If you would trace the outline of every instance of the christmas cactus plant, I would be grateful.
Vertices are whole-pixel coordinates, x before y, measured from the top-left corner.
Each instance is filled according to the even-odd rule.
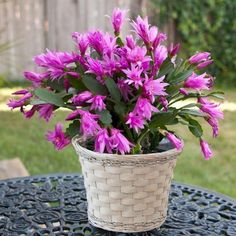
[[[57,109],[64,108],[72,110],[65,119],[68,123],[68,127],[63,131],[62,123],[57,124],[54,131],[50,131],[46,134],[46,138],[55,145],[56,149],[60,150],[69,144],[72,137],[78,134],[93,145],[93,149],[97,152],[126,154],[150,152],[156,149],[161,141],[166,138],[178,149],[183,149],[183,141],[170,129],[177,125],[188,126],[190,132],[198,138],[200,142],[201,150],[207,160],[213,155],[208,144],[203,138],[203,130],[198,119],[206,121],[212,128],[214,137],[218,136],[218,120],[224,118],[218,104],[211,101],[211,97],[221,98],[220,93],[211,91],[213,86],[214,78],[203,70],[213,61],[209,52],[198,52],[190,58],[183,60],[178,55],[180,44],[168,46],[166,44],[167,36],[158,30],[157,26],[150,26],[147,18],[142,19],[139,15],[136,20],[131,22],[132,33],[124,38],[120,36],[121,27],[125,19],[125,11],[118,9],[114,9],[111,20],[114,30],[114,35],[97,30],[82,34],[75,31],[72,35],[76,48],[75,52],[56,52],[47,50],[44,54],[39,55],[34,58],[35,64],[43,70],[39,73],[27,71],[23,73],[25,78],[32,82],[32,86],[26,89],[15,92],[14,95],[22,96],[17,100],[11,99],[7,105],[13,109],[18,107],[26,118],[30,118],[36,113],[48,122]]]

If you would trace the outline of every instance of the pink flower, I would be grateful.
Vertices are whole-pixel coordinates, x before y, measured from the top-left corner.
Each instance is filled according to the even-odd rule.
[[[167,111],[168,109],[168,100],[163,96],[161,96],[158,100],[159,103],[162,104],[162,105],[164,109],[164,111]]]
[[[104,102],[104,98],[105,100],[106,96],[97,95],[93,97],[86,102],[88,103],[92,103],[91,108],[90,106],[90,110],[97,110],[101,111],[105,109],[106,107],[105,103]]]
[[[73,71],[69,71],[73,69],[69,65],[69,64],[76,61],[77,60],[77,56],[73,54],[65,52],[51,52],[51,51],[47,49],[47,53],[39,55],[34,58],[35,63],[39,66],[48,68],[47,72],[53,80],[54,79],[60,78],[68,74],[74,77],[78,77],[77,73]]]
[[[79,110],[79,113],[81,117],[80,121],[81,125],[80,126],[80,131],[83,135],[85,140],[86,139],[90,136],[95,136],[100,129],[101,129],[99,125],[98,124],[97,120],[99,117],[99,115],[95,115],[87,111],[83,110]]]
[[[204,68],[213,63],[213,60],[207,60],[203,62],[202,62],[197,65],[197,69],[199,69],[199,70]]]
[[[139,97],[136,104],[134,109],[133,112],[135,114],[140,117],[142,117],[146,119],[150,120],[152,115],[152,112],[158,112],[158,109],[155,107],[151,105],[150,101],[146,98]]]
[[[126,43],[127,47],[131,48],[129,49],[134,49],[136,45],[135,41],[132,35],[128,35],[127,37],[126,35]]]
[[[201,139],[200,142],[201,150],[206,160],[209,160],[213,155],[213,154],[210,148],[208,143],[205,141]]]
[[[110,57],[106,55],[103,58],[102,64],[104,71],[104,73],[111,77],[113,77],[114,73],[117,72],[118,64],[116,60],[115,60],[113,56]]]
[[[73,32],[75,33],[72,33],[72,37],[75,42],[77,46],[80,51],[81,55],[85,55],[89,43],[87,38],[87,34],[82,34],[77,32]]]
[[[118,152],[124,155],[125,153],[129,153],[131,148],[134,145],[128,141],[126,137],[122,135],[120,130],[113,128],[112,127],[111,132],[110,142],[112,149],[114,149]]]
[[[133,113],[135,112],[130,112],[127,117],[126,125],[127,124],[129,124],[129,127],[135,129],[135,130],[138,134],[139,129],[143,129],[144,127],[144,119],[141,117],[135,114]]]
[[[156,38],[157,37],[158,31],[157,27],[153,26],[150,28],[149,29],[149,25],[147,17],[146,16],[143,20],[140,16],[138,16],[135,22],[134,20],[132,24],[131,24],[135,30],[137,34],[144,42],[144,43],[148,44],[153,42]]]
[[[45,73],[40,74],[38,73],[27,71],[24,72],[24,77],[28,80],[32,82],[35,87],[39,87],[44,79],[48,76],[48,73],[47,72]]]
[[[53,143],[56,149],[59,150],[63,149],[63,148],[69,144],[70,144],[70,139],[67,137],[66,136],[64,132],[63,134],[62,128],[63,128],[62,124],[58,123],[57,125],[56,123],[55,130],[53,131],[48,131],[48,133],[46,135],[47,140]]]
[[[53,105],[49,104],[41,104],[43,105],[39,105],[37,110],[38,110],[40,118],[44,118],[47,122],[49,121],[53,113],[54,107]]]
[[[126,83],[125,82],[123,79],[118,79],[117,85],[120,91],[120,92],[125,100],[128,101],[129,101],[129,95],[133,96],[132,95],[132,94],[130,86]]]
[[[198,101],[200,104],[201,105],[200,108],[201,111],[208,114],[210,117],[218,119],[222,119],[224,118],[224,114],[223,113],[220,109],[220,107],[219,109],[220,104],[216,104],[209,101],[208,100],[207,98],[199,98]]]
[[[184,87],[197,90],[209,90],[211,85],[211,79],[208,77],[206,77],[206,73],[202,74],[203,75],[198,75],[193,72],[192,75],[189,76],[184,83]]]
[[[103,55],[107,55],[107,56],[111,57],[117,47],[116,40],[116,38],[115,37],[110,35],[109,33],[105,33],[105,35],[103,37]]]
[[[91,58],[88,58],[87,63],[88,61],[87,65],[88,69],[86,72],[87,73],[91,73],[96,75],[97,76],[97,80],[101,82],[105,74],[105,72],[102,65],[101,61]]]
[[[103,53],[104,45],[104,40],[103,36],[104,37],[102,32],[100,31],[93,31],[88,33],[88,37],[89,45],[95,49],[99,54],[102,54]]]
[[[92,98],[93,94],[89,91],[85,91],[83,92],[82,92],[77,95],[76,95],[71,99],[73,104],[77,105],[81,105],[85,102],[91,98]]]
[[[181,150],[183,149],[184,145],[183,141],[178,138],[173,134],[169,132],[167,132],[166,135],[167,139],[175,146],[177,150]]]
[[[18,100],[10,99],[8,103],[7,104],[10,108],[14,109],[19,107],[23,107],[28,101],[29,103],[29,99],[33,96],[29,91],[25,90],[22,90],[18,91],[12,94],[15,95],[24,95]]]
[[[179,52],[180,46],[179,42],[178,44],[175,45],[175,47],[172,43],[168,49],[168,54],[169,52],[170,57],[173,57]]]
[[[125,82],[126,83],[130,85],[130,84],[134,84],[134,87],[137,89],[141,86],[143,85],[143,78],[141,76],[142,71],[143,73],[143,69],[133,64],[132,64],[130,69],[123,70],[123,71],[129,79],[126,79]]]
[[[167,40],[167,35],[164,33],[159,33],[155,39],[153,43],[153,49],[156,49],[159,44],[160,46],[160,42],[161,43],[166,40]]]
[[[156,49],[154,53],[154,63],[152,72],[152,76],[156,76],[157,71],[159,70],[162,63],[164,62],[168,55],[167,50],[167,48],[165,46],[161,45],[159,45]]]
[[[212,128],[213,136],[215,139],[218,135],[219,131],[219,127],[218,120],[214,118],[210,117],[207,119],[207,121],[211,126]]]
[[[186,89],[182,88],[180,88],[179,91],[180,93],[186,96],[189,95],[188,91]]]
[[[128,61],[132,63],[137,64],[138,66],[143,68],[143,70],[147,70],[149,66],[149,63],[151,60],[150,56],[146,56],[147,52],[147,51],[146,47],[142,47],[136,46],[133,49],[129,50],[128,49],[127,57]]]
[[[190,64],[196,64],[206,61],[210,59],[210,53],[208,52],[201,52],[197,53],[191,57],[190,57],[188,61],[189,61]]]
[[[165,96],[168,94],[165,91],[165,87],[168,86],[168,83],[163,82],[165,76],[161,76],[163,77],[154,80],[152,79],[146,79],[145,84],[144,82],[143,90],[144,96],[149,98],[153,103],[155,99],[154,95],[155,96]]]
[[[119,35],[121,27],[121,26],[123,23],[125,16],[125,12],[127,11],[123,10],[122,10],[118,8],[117,8],[113,10],[113,13],[111,19],[112,24],[114,29],[115,35]]]
[[[104,153],[105,149],[108,153],[112,153],[112,149],[110,143],[110,138],[108,134],[108,132],[106,128],[104,128],[99,131],[98,132],[95,138],[95,151],[100,153]]]
[[[33,116],[37,110],[38,106],[39,105],[36,105],[32,106],[32,108],[30,110],[26,111],[24,110],[22,111],[26,119],[27,118],[28,119],[33,117]]]
[[[79,110],[75,110],[66,117],[67,122],[69,120],[73,120],[77,118],[81,113],[81,110],[77,109]]]

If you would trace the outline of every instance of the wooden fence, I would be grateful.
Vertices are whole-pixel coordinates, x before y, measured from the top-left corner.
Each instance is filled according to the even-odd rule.
[[[92,29],[98,28],[104,30],[111,30],[110,21],[105,15],[111,14],[114,7],[119,7],[125,9],[130,9],[131,0],[0,0],[0,45],[5,42],[10,42],[11,46],[6,52],[0,55],[0,74],[4,72],[9,73],[13,79],[21,79],[23,69],[30,70],[34,68],[32,57],[42,52],[47,48],[54,50],[71,50],[73,47],[73,43],[71,39],[71,33],[75,31],[83,32]],[[124,31],[128,30],[127,26]]]

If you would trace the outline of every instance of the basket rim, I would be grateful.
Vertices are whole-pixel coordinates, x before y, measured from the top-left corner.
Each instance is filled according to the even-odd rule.
[[[149,160],[147,159],[154,160],[159,159],[159,160],[163,159],[167,160],[169,159],[173,159],[173,157],[177,157],[182,151],[183,150],[178,150],[175,148],[165,151],[157,153],[137,154],[124,154],[126,155],[118,154],[100,153],[93,151],[90,150],[80,145],[82,139],[80,135],[77,135],[72,138],[72,143],[75,149],[87,154],[91,157],[98,160],[101,160],[101,158],[104,160],[109,160],[111,159],[115,161],[133,161],[138,159],[139,160]]]

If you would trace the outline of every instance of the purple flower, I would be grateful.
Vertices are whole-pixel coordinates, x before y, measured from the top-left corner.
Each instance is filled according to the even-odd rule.
[[[136,20],[135,22],[134,20],[132,24],[131,24],[135,30],[137,34],[144,42],[144,43],[149,44],[153,42],[156,38],[158,33],[158,31],[157,27],[153,26],[150,28],[149,29],[149,25],[147,17],[146,16],[143,20],[139,15]]]
[[[131,48],[129,49],[134,49],[136,45],[136,43],[132,35],[128,35],[127,37],[126,35],[126,43],[127,47]]]
[[[133,86],[137,89],[141,86],[143,85],[143,78],[141,76],[142,71],[143,73],[143,69],[133,64],[132,64],[130,69],[123,70],[123,71],[126,75],[129,78],[125,80],[125,83],[130,84],[128,85],[133,84],[135,85]]]
[[[181,150],[183,149],[184,145],[183,141],[178,138],[173,134],[169,132],[167,132],[166,135],[167,139],[175,146],[177,150]]]
[[[85,55],[89,43],[87,38],[87,34],[82,34],[77,32],[73,32],[75,33],[72,33],[72,37],[75,42],[77,46],[80,51],[81,55]]]
[[[88,35],[88,39],[89,45],[93,48],[100,54],[104,53],[103,52],[104,46],[104,36],[102,32],[100,31],[92,31],[94,32],[89,32]]]
[[[51,78],[54,79],[60,78],[68,74],[74,77],[78,77],[78,73],[71,71],[73,68],[70,67],[69,64],[76,61],[77,60],[77,56],[76,55],[65,52],[52,52],[47,49],[47,53],[39,55],[34,58],[35,63],[39,66],[44,67],[48,69],[47,71]]]
[[[77,109],[79,110],[75,110],[66,117],[67,122],[69,120],[73,120],[77,118],[81,113],[81,110]]]
[[[186,89],[182,88],[181,89],[180,87],[179,92],[185,96],[189,95],[188,91]]]
[[[109,56],[110,58],[117,47],[116,40],[116,39],[113,35],[112,37],[109,33],[106,33],[103,38],[104,41],[103,46],[103,54]]]
[[[102,65],[101,61],[91,58],[88,58],[87,63],[88,61],[87,65],[88,69],[86,72],[87,73],[91,73],[96,75],[97,76],[97,80],[101,82],[102,82],[103,78],[105,74],[105,72]]]
[[[106,104],[105,106],[104,100],[106,97],[107,96],[96,95],[95,96],[88,100],[87,103],[92,103],[91,108],[90,106],[90,110],[97,110],[101,111],[105,109],[106,109]]]
[[[49,104],[41,104],[43,105],[39,105],[37,110],[38,110],[40,118],[44,118],[47,122],[49,121],[53,113],[54,107],[53,105]]]
[[[102,128],[104,129],[99,130],[95,138],[95,151],[100,153],[104,153],[105,149],[108,153],[112,153],[112,149],[110,143],[110,138],[108,134],[108,132],[106,128]]]
[[[24,95],[18,100],[10,99],[8,103],[7,104],[10,108],[14,109],[19,107],[23,107],[28,101],[29,103],[29,99],[33,96],[29,91],[25,90],[20,90],[12,94],[15,95]]]
[[[192,75],[189,76],[184,83],[184,87],[187,88],[194,89],[199,91],[200,90],[209,90],[211,85],[211,79],[208,77],[206,77],[206,73],[202,74],[203,75],[198,75],[193,72]]]
[[[129,127],[135,129],[135,130],[138,134],[139,129],[143,129],[144,127],[144,119],[141,117],[135,114],[133,113],[135,112],[130,112],[127,117],[126,125],[127,124],[129,124]]]
[[[214,134],[212,134],[215,139],[218,135],[219,131],[219,127],[218,120],[214,118],[210,117],[207,119],[207,121],[210,125],[212,128],[212,133]]]
[[[117,72],[118,64],[116,60],[115,60],[113,56],[109,57],[107,55],[103,57],[102,65],[104,70],[104,73],[111,77],[113,77],[114,73]]]
[[[136,46],[132,49],[128,50],[127,57],[128,61],[132,63],[137,64],[138,66],[143,68],[143,70],[147,70],[149,66],[149,63],[151,60],[150,56],[146,56],[147,52],[147,51],[146,47],[142,47]]]
[[[99,115],[96,115],[84,110],[79,110],[80,116],[81,116],[80,123],[81,123],[80,127],[80,131],[83,135],[84,139],[88,139],[86,138],[90,136],[95,136],[100,129],[101,129],[99,125],[98,124],[97,120],[99,117]]]
[[[201,150],[206,160],[209,160],[213,155],[213,154],[210,148],[208,143],[205,141],[201,139],[200,138],[200,142]]]
[[[122,135],[120,130],[113,128],[112,127],[111,132],[110,142],[112,149],[114,149],[118,152],[124,155],[125,153],[129,153],[131,148],[134,145],[128,141],[126,137]]]
[[[204,68],[213,63],[213,60],[207,60],[203,62],[202,62],[197,65],[197,69],[199,69],[199,70]]]
[[[120,91],[120,92],[125,100],[128,101],[129,101],[129,95],[133,96],[132,95],[132,94],[130,86],[126,83],[125,82],[123,79],[118,79],[117,85]]]
[[[27,71],[24,72],[24,77],[28,80],[32,82],[35,87],[39,87],[44,79],[48,76],[48,73],[47,72],[45,73],[40,74],[38,73]]]
[[[156,49],[160,44],[161,43],[166,40],[167,40],[167,37],[165,33],[159,33],[155,39],[153,43],[153,49]]]
[[[140,117],[142,117],[146,119],[150,120],[152,115],[152,112],[158,112],[158,109],[151,104],[150,101],[146,98],[139,97],[136,104],[134,109],[133,112],[135,114]]]
[[[197,53],[189,58],[189,60],[188,60],[190,64],[196,64],[206,61],[210,59],[210,53],[208,52],[200,52],[198,53]]]
[[[161,45],[159,45],[156,49],[154,53],[154,63],[152,72],[152,76],[156,76],[157,71],[159,70],[162,63],[164,62],[168,55],[167,50],[167,48],[165,46]]]
[[[146,82],[144,83],[143,90],[144,96],[149,98],[153,103],[155,99],[154,95],[155,96],[165,96],[168,94],[165,91],[165,87],[168,86],[168,83],[163,82],[163,81],[165,77],[166,76],[162,76],[161,78],[153,80],[154,79],[146,79]]]
[[[77,105],[81,105],[85,102],[91,98],[92,98],[93,94],[89,91],[85,91],[83,92],[82,92],[77,95],[76,95],[71,99],[73,104]]]
[[[112,24],[114,29],[115,35],[119,35],[120,33],[121,26],[123,23],[125,16],[125,12],[127,11],[123,10],[122,10],[118,8],[117,8],[113,10],[113,13],[111,19]]]
[[[23,115],[24,113],[25,118],[30,119],[28,118],[32,118],[36,111],[37,111],[38,105],[34,105],[34,107],[33,105],[31,109],[27,111],[23,110]]]
[[[63,148],[69,144],[70,144],[70,139],[67,137],[66,136],[64,132],[63,134],[62,128],[63,128],[62,124],[58,123],[57,125],[56,123],[55,130],[53,131],[48,131],[48,133],[46,135],[47,140],[53,143],[56,149],[59,150],[63,149]]]
[[[164,111],[167,111],[168,109],[168,101],[164,96],[160,96],[162,97],[159,97],[158,101],[161,105],[162,103],[162,105],[164,109]]]
[[[198,101],[200,104],[201,105],[200,108],[201,111],[208,114],[210,117],[218,119],[222,119],[224,118],[224,114],[223,113],[220,109],[220,107],[219,109],[220,104],[216,104],[207,100],[207,98],[199,98]]]
[[[180,48],[180,44],[179,43],[174,46],[172,43],[168,49],[168,54],[169,52],[170,57],[174,57],[174,56],[178,54],[176,53],[178,53]]]

